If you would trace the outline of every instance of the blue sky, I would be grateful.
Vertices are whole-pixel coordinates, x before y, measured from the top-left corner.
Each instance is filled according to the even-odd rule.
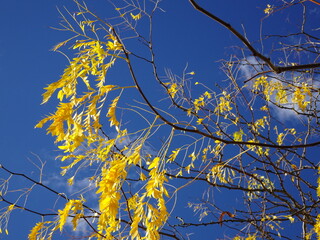
[[[53,45],[64,37],[57,35],[50,27],[56,25],[58,21],[56,7],[65,1],[6,1],[2,5],[0,12],[2,34],[0,40],[0,66],[1,81],[3,86],[0,91],[0,105],[3,112],[0,121],[2,136],[0,140],[0,148],[2,152],[1,163],[14,171],[26,173],[30,176],[37,178],[39,173],[29,160],[39,163],[36,157],[30,153],[40,154],[42,160],[48,162],[48,170],[55,166],[54,158],[55,154],[52,138],[46,135],[44,131],[33,128],[39,119],[49,113],[49,108],[40,106],[42,90],[46,84],[55,80],[59,75],[65,64],[60,56],[50,51]],[[13,214],[12,224],[8,229],[10,235],[0,234],[0,239],[6,240],[15,239],[25,239],[34,221],[39,221],[32,214]],[[39,206],[53,195],[45,195],[38,192],[31,200],[32,207]],[[17,178],[9,185],[13,188],[24,185],[25,180]],[[2,171],[1,177],[5,176]]]
[[[60,20],[56,7],[74,9],[74,4],[68,0],[39,0],[25,1],[12,0],[3,2],[0,9],[0,26],[1,30],[0,45],[0,74],[1,78],[0,99],[0,108],[2,112],[0,120],[0,127],[2,136],[0,140],[0,149],[2,154],[0,162],[13,171],[25,173],[32,177],[37,178],[40,172],[31,162],[39,163],[37,156],[46,163],[44,171],[44,177],[50,186],[60,190],[62,186],[54,177],[58,175],[60,164],[54,160],[58,153],[51,137],[47,135],[44,129],[34,129],[35,124],[46,115],[53,111],[56,101],[52,100],[45,105],[41,105],[43,89],[46,85],[58,79],[67,63],[66,59],[61,55],[49,50],[56,44],[64,40],[70,35],[64,32],[55,31],[51,27],[57,27]],[[187,64],[190,71],[195,71],[197,78],[212,84],[225,78],[223,73],[219,69],[219,60],[225,58],[233,51],[230,47],[239,44],[238,40],[226,30],[194,10],[186,0],[175,1],[164,0],[161,6],[167,12],[158,14],[155,20],[155,48],[159,61],[159,66],[163,69],[167,68],[177,73],[181,73]],[[232,24],[235,28],[241,31],[243,25],[248,38],[254,42],[260,39],[260,24],[265,15],[263,10],[269,2],[253,0],[226,0],[224,1],[198,1],[205,7]],[[8,229],[10,235],[0,234],[0,240],[8,240],[25,239],[30,229],[41,218],[18,211],[12,215]],[[274,18],[268,28],[262,28],[266,32],[271,30],[275,33],[285,33],[289,29],[299,24],[301,9],[293,8],[288,15]],[[30,196],[29,202],[31,207],[49,212],[56,199],[49,193],[40,190]],[[89,0],[87,5],[101,16],[105,16],[110,7],[106,1],[99,0],[95,1]],[[216,228],[207,232],[206,236],[224,237],[223,230]],[[25,182],[17,178],[13,182],[12,188],[23,186]],[[146,82],[141,85],[152,95],[153,88]],[[126,75],[114,70],[113,75],[121,77]],[[312,16],[317,16],[318,8],[314,5]],[[189,198],[188,192],[181,192],[181,198]],[[136,71],[142,75],[146,69],[141,67]],[[218,195],[216,199],[224,198]],[[226,204],[226,208],[233,207]]]

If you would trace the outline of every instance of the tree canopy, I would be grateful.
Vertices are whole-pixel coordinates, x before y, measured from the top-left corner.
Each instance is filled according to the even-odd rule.
[[[80,238],[91,239],[145,239],[149,240],[168,239],[212,239],[209,234],[213,230],[219,239],[320,239],[320,223],[319,202],[320,192],[319,161],[320,129],[319,125],[320,111],[318,103],[320,97],[319,27],[317,21],[319,14],[312,14],[310,9],[320,11],[320,4],[314,0],[275,0],[254,10],[261,15],[260,36],[255,36],[245,25],[239,28],[229,22],[230,15],[227,11],[223,16],[216,15],[214,4],[189,0],[188,4],[197,18],[222,30],[215,37],[227,42],[232,38],[232,46],[226,46],[223,60],[212,55],[212,74],[201,74],[201,64],[208,64],[206,57],[196,67],[185,62],[182,70],[165,65],[171,56],[164,56],[161,51],[168,44],[179,45],[171,35],[161,36],[169,30],[161,28],[161,20],[166,17],[165,1],[133,0],[109,1],[110,15],[102,16],[97,14],[92,3],[74,0],[74,9],[59,8],[61,23],[57,29],[70,35],[52,49],[66,57],[68,64],[57,81],[48,84],[43,95],[43,104],[53,100],[56,104],[56,110],[39,121],[35,128],[46,128],[47,133],[53,136],[60,153],[56,160],[62,161],[61,176],[71,187],[78,181],[85,179],[85,187],[70,194],[60,192],[47,184],[40,175],[39,181],[2,165],[1,198],[0,228],[5,232],[12,212],[21,209],[39,216],[39,220],[30,231],[28,239],[59,239],[64,232],[74,237],[81,226],[87,230]],[[53,205],[51,211],[31,209],[28,205],[28,194],[38,187],[53,195],[59,204]],[[32,185],[17,196],[8,186],[13,176],[19,176]],[[202,36],[197,36],[199,41],[183,50],[187,53],[201,44],[210,28],[206,28]],[[275,21],[287,27],[275,26]],[[193,28],[188,33],[193,36]]]

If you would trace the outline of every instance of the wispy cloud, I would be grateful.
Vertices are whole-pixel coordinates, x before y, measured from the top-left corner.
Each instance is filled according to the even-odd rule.
[[[272,104],[277,102],[275,93],[270,97],[270,101],[268,104],[272,112],[274,117],[275,117],[282,121],[298,121],[296,120],[304,118],[303,115],[297,114],[297,112],[301,112],[301,110],[298,105],[298,104],[293,102],[294,93],[289,91],[286,93],[288,103],[282,104],[278,103],[276,104]],[[242,61],[240,68],[240,72],[243,78],[247,80],[252,78],[260,72],[264,71],[263,70],[260,63],[258,62],[256,58],[252,57],[248,57],[247,59]],[[291,82],[290,79],[292,80],[296,77],[299,77],[291,73],[290,75],[280,75],[273,73],[268,73],[268,77],[267,81],[271,81],[275,83],[280,81],[285,87],[286,83],[283,82]],[[319,81],[315,82],[311,79],[305,79],[305,83],[316,88],[320,86]],[[247,85],[249,89],[252,89],[253,84],[254,80],[249,81]],[[305,101],[309,101],[316,96],[307,96]],[[281,82],[281,79],[286,80]],[[289,84],[287,88],[290,88]]]
[[[71,237],[76,237],[82,239],[87,239],[84,237],[89,236],[90,236],[92,232],[92,230],[88,223],[84,220],[83,219],[79,219],[78,223],[76,228],[74,232],[73,230],[73,226],[72,219],[74,218],[69,217],[66,222],[65,227],[68,233],[69,234],[73,236]],[[69,232],[70,230],[70,234]]]

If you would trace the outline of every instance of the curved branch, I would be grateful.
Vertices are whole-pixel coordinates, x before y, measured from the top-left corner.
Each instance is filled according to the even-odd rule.
[[[291,145],[278,145],[263,143],[252,142],[227,140],[212,135],[201,131],[197,129],[193,129],[179,126],[178,123],[173,123],[167,119],[154,107],[146,96],[139,83],[130,60],[129,53],[124,46],[124,44],[118,36],[113,28],[113,32],[119,42],[121,43],[123,52],[124,52],[127,64],[132,78],[136,86],[138,91],[146,103],[149,107],[163,122],[172,127],[176,130],[193,133],[198,134],[211,139],[219,141],[225,144],[242,145],[257,146],[273,148],[280,149],[285,149],[302,148],[315,146],[320,145],[320,141],[315,142],[307,144]]]
[[[205,15],[217,22],[226,28],[231,32],[252,52],[253,56],[255,56],[264,61],[274,72],[279,73],[287,71],[293,71],[301,69],[309,69],[318,68],[320,67],[320,63],[315,63],[298,65],[294,66],[281,67],[274,65],[270,59],[262,54],[256,49],[255,49],[249,41],[230,24],[221,19],[200,6],[195,0],[189,0],[189,1],[194,8]],[[315,1],[311,0],[309,0],[313,2]]]
[[[33,183],[42,187],[59,196],[67,201],[71,200],[63,194],[61,193],[60,193],[44,184],[33,179],[24,174],[20,173],[14,172],[8,169],[1,164],[0,165],[0,169],[2,169],[8,173],[15,176],[19,176],[24,178],[28,180]],[[91,208],[86,205],[83,204],[83,208],[84,207],[94,213],[99,214],[100,214],[99,212]]]

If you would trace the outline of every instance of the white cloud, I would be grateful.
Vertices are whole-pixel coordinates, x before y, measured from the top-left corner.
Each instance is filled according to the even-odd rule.
[[[259,72],[263,71],[261,66],[262,66],[256,58],[252,56],[250,56],[245,59],[241,61],[240,66],[240,72],[245,79],[249,79],[251,78]]]
[[[82,237],[89,236],[92,232],[92,230],[88,223],[83,219],[79,219],[76,230],[71,232],[67,234],[72,235],[75,237]],[[73,230],[73,226],[72,219],[74,218],[69,217],[66,222],[65,227],[68,229]]]
[[[274,113],[273,117],[274,116],[276,117],[280,120],[283,121],[288,121],[288,122],[292,121],[296,121],[300,116],[294,111],[290,109],[285,109],[278,107],[273,104],[269,104],[270,107],[271,105],[272,113]]]
[[[293,93],[288,93],[287,96],[288,103],[278,106],[270,102],[277,102],[275,95],[271,96],[271,100],[268,104],[273,113],[272,115],[282,121],[296,121],[304,118],[302,114],[297,114],[297,112],[302,112],[299,108],[298,104],[292,102],[293,97]],[[250,57],[246,58],[248,59],[243,60],[240,66],[240,72],[242,76],[246,81],[254,77],[258,73],[263,71],[262,66],[255,57]],[[282,74],[283,75],[278,75],[274,73],[267,73],[268,77],[267,81],[272,81],[274,82],[281,81],[282,83],[287,82],[291,82],[290,78],[292,79],[297,76],[291,73],[289,76]],[[320,84],[317,80],[316,82],[311,78],[304,81],[310,85],[312,84],[315,88],[319,88]],[[249,89],[252,89],[253,81],[254,83],[253,79],[247,83],[246,83]],[[309,101],[310,97],[307,97],[304,101]],[[314,95],[313,97],[310,98],[314,99]]]

